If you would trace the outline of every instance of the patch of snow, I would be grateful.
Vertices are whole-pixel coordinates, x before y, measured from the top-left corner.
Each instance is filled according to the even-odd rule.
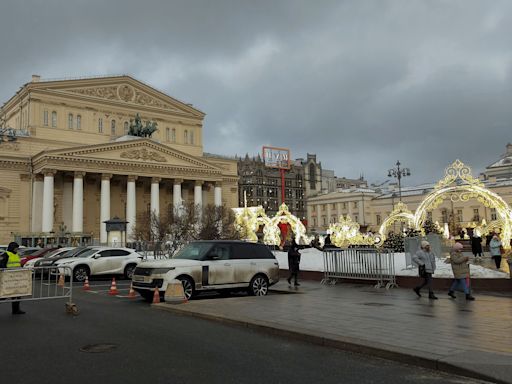
[[[301,255],[300,269],[304,271],[313,271],[324,272],[324,267],[323,252],[314,248],[308,248],[300,251]],[[405,253],[395,253],[394,255],[396,276],[418,276],[418,272],[417,267],[410,266],[406,261],[406,257]],[[471,278],[509,278],[509,274],[503,271],[493,270],[479,265],[471,264],[470,269]],[[436,259],[436,270],[434,274],[434,278],[453,278],[451,264],[445,262],[446,259]],[[287,252],[275,251],[274,253],[279,263],[280,269],[288,269]]]

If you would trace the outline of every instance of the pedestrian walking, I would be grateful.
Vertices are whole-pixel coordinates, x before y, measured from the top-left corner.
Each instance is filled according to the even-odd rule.
[[[462,285],[467,300],[471,301],[476,299],[472,296],[471,296],[469,287],[466,283],[466,278],[470,277],[470,267],[468,263],[469,259],[469,256],[464,256],[462,252],[463,246],[462,244],[458,242],[454,244],[452,252],[450,254],[450,260],[454,277],[450,288],[448,294],[451,298],[456,298],[454,292],[456,288],[460,285]]]
[[[495,234],[491,240],[489,245],[490,249],[490,253],[493,260],[495,261],[496,269],[499,269],[501,265],[502,253],[502,243],[499,238],[497,234]]]
[[[473,237],[472,235],[471,242],[472,252],[475,257],[475,258],[480,257],[481,259],[482,255],[482,238],[478,235],[474,235]]]
[[[21,268],[21,264],[19,255],[17,253],[20,246],[15,242],[11,242],[8,246],[6,251],[3,256],[0,260],[0,268]],[[22,314],[26,313],[20,309],[20,301],[12,301],[12,314],[17,315]]]
[[[300,256],[299,247],[296,242],[294,237],[292,237],[291,245],[288,251],[288,263],[290,274],[289,278],[287,280],[290,286],[292,284],[291,282],[292,276],[294,279],[294,286],[300,286],[298,279],[298,275],[300,267]]]
[[[424,278],[423,284],[412,289],[420,298],[421,296],[420,290],[427,285],[429,292],[429,299],[437,300],[437,298],[434,294],[432,286],[433,280],[432,275],[434,274],[436,267],[435,254],[431,250],[430,245],[428,241],[422,241],[420,249],[415,254],[412,259],[418,266],[419,276]]]

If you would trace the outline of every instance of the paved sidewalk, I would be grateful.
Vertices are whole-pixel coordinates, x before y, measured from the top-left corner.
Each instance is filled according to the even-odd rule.
[[[492,378],[498,382],[512,383],[512,299],[506,296],[476,295],[476,301],[467,303],[460,292],[456,300],[450,299],[445,292],[438,292],[439,300],[432,301],[424,297],[418,299],[411,289],[375,289],[369,286],[342,284],[334,286],[325,286],[315,282],[305,282],[296,290],[281,282],[272,288],[277,292],[265,297],[237,297],[217,299],[194,300],[182,305],[156,304],[158,308],[242,325],[274,332],[344,349],[361,352],[479,378]]]

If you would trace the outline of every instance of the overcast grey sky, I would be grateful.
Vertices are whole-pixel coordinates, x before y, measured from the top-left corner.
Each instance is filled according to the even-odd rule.
[[[479,172],[505,152],[505,144],[512,141],[512,0],[388,1],[240,0],[126,1],[86,0],[4,1],[0,2],[0,99],[2,104],[35,73],[45,78],[116,74],[128,74],[198,108],[207,114],[204,124],[204,151],[228,155],[260,152],[263,144],[290,147],[293,157],[305,157],[307,152],[316,153],[324,168],[334,169],[338,176],[357,177],[362,173],[371,181],[385,180],[388,171],[398,159],[413,172],[406,185],[439,180],[446,166],[458,157]]]

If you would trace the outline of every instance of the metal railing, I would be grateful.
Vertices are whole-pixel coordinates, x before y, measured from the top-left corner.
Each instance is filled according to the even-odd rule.
[[[43,266],[41,267],[0,269],[0,303],[9,303],[15,301],[37,301],[59,299],[65,299],[66,312],[74,314],[78,314],[78,308],[73,302],[72,296],[73,284],[73,276],[71,267],[63,266]]]
[[[321,284],[335,284],[340,279],[367,280],[376,282],[375,288],[385,287],[386,289],[397,287],[394,258],[394,253],[389,250],[381,250],[370,248],[363,249],[359,248],[351,248],[347,249],[332,249],[324,250],[324,277]]]

